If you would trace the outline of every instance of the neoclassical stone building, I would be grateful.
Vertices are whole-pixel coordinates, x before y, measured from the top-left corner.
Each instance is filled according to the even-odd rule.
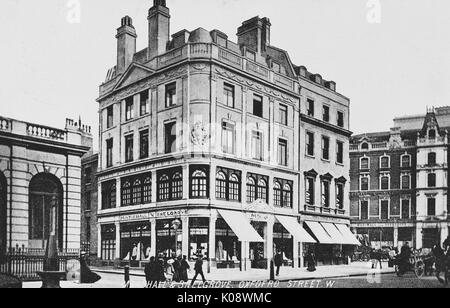
[[[450,107],[429,109],[426,115],[400,117],[394,120],[394,127],[391,131],[358,135],[353,137],[350,148],[351,168],[351,191],[350,195],[352,227],[360,234],[366,234],[373,245],[378,247],[385,246],[398,247],[407,242],[414,248],[430,248],[436,243],[442,243],[447,238],[449,225],[448,178],[448,151],[449,147],[448,130],[450,126]]]
[[[59,249],[78,249],[80,245],[80,199],[81,157],[87,153],[92,146],[92,138],[89,127],[68,119],[64,130],[7,118],[0,117],[0,246],[3,254],[9,247],[16,248],[44,249],[51,227],[51,208],[56,207],[56,230]]]
[[[99,106],[100,122],[98,241],[98,256],[103,260],[131,260],[142,261],[152,256],[176,252],[194,260],[199,253],[209,260],[210,267],[266,267],[276,250],[283,251],[287,265],[301,266],[306,249],[315,249],[322,264],[337,262],[343,258],[343,249],[355,244],[355,239],[349,229],[349,112],[349,99],[337,92],[335,83],[292,63],[287,52],[270,45],[270,19],[256,17],[244,22],[238,30],[238,43],[229,40],[226,34],[218,30],[208,31],[202,28],[192,31],[182,30],[170,36],[170,13],[165,1],[155,0],[148,14],[149,31],[147,48],[136,52],[136,32],[130,17],[124,17],[117,31],[117,64],[108,72],[106,81],[100,86]]]

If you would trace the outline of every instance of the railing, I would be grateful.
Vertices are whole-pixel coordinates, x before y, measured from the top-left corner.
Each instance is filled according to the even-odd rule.
[[[219,48],[219,59],[233,66],[238,68],[242,68],[242,61],[241,57],[237,55],[222,48]]]
[[[176,62],[182,59],[183,57],[183,50],[184,48],[183,47],[171,51],[159,57],[158,58],[158,65],[159,67],[168,65]]]
[[[210,58],[212,45],[211,44],[201,43],[198,43],[194,44],[190,44],[190,56],[194,57],[198,56],[203,57],[205,56]]]
[[[345,210],[322,207],[313,206],[309,205],[305,205],[305,211],[308,212],[312,212],[324,214],[331,214],[343,216],[346,214]]]
[[[66,138],[66,132],[62,130],[34,124],[27,124],[27,131],[28,135],[34,137],[50,139],[55,140],[59,140],[64,141]]]
[[[45,258],[45,251],[41,249],[34,249],[12,248],[3,259],[4,260],[0,266],[0,272],[18,277],[23,281],[39,281],[40,279],[37,273],[43,271],[43,267]],[[67,272],[67,264],[69,260],[80,260],[80,251],[75,249],[72,250],[65,250],[58,253],[58,258],[59,270],[62,272]]]
[[[378,143],[372,143],[371,146],[372,144],[372,149],[383,149],[387,148],[388,144],[385,142],[380,142]]]
[[[0,117],[0,130],[9,131],[13,130],[12,129],[12,120],[3,118]]]
[[[350,151],[358,151],[359,149],[359,145],[350,145]]]
[[[290,90],[293,90],[293,81],[288,78],[284,76],[277,73],[275,73],[274,76],[274,80],[275,84],[281,85],[282,86]]]
[[[269,70],[266,68],[265,68],[262,66],[252,62],[248,61],[247,63],[246,70],[250,72],[254,73],[266,79],[268,79],[269,75]]]

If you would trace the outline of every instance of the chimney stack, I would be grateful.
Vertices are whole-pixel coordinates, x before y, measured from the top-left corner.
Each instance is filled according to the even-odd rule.
[[[266,47],[270,45],[270,39],[271,23],[268,18],[262,18],[262,19],[258,16],[243,22],[241,27],[238,28],[238,44],[245,46],[255,51],[260,55],[266,51]]]
[[[148,18],[149,28],[149,37],[148,60],[153,59],[153,58],[166,52],[167,48],[170,38],[170,12],[169,8],[167,8],[165,0],[154,0],[154,5],[149,10]]]
[[[133,57],[136,52],[136,37],[137,39],[136,31],[133,25],[132,19],[128,15],[121,19],[121,27],[117,29],[117,36],[116,34],[117,42],[117,74],[123,73],[133,61]]]

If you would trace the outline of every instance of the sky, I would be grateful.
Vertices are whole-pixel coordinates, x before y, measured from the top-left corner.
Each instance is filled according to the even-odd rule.
[[[325,79],[335,81],[339,92],[351,99],[351,130],[355,133],[387,131],[392,127],[393,117],[425,113],[427,106],[450,106],[450,1],[446,0],[236,0],[166,0],[171,12],[171,34],[183,29],[192,30],[201,27],[209,30],[218,29],[226,33],[235,42],[237,29],[243,21],[257,15],[270,18],[272,24],[271,45],[287,50],[294,64],[306,66],[312,73],[320,73]],[[138,50],[145,48],[147,43],[147,13],[154,0],[44,0],[40,1],[20,0],[1,0],[0,5],[0,26],[2,30],[0,41],[0,115],[40,124],[63,128],[67,117],[76,119],[80,116],[85,124],[92,125],[96,135],[98,130],[98,87],[105,79],[107,70],[116,64],[116,30],[120,25],[121,16],[132,16],[138,35]]]

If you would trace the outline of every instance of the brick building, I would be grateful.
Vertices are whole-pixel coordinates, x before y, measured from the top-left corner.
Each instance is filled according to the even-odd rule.
[[[350,149],[351,171],[351,191],[350,195],[352,227],[360,234],[366,234],[374,247],[386,246],[397,247],[408,241],[413,248],[431,248],[435,242],[443,242],[448,235],[449,220],[448,215],[448,130],[450,123],[450,107],[430,109],[426,115],[402,117],[394,120],[394,128],[389,132],[365,134],[352,137]]]
[[[81,157],[87,153],[92,146],[92,138],[89,127],[67,118],[65,129],[59,129],[12,119],[0,117],[0,246],[2,254],[9,248],[13,248],[41,250],[45,248],[48,237],[51,231],[52,207],[56,209],[55,214],[58,249],[80,249],[80,199]]]
[[[136,52],[136,32],[130,17],[124,17],[117,33],[117,65],[108,71],[107,79],[100,87],[99,107],[100,121],[100,143],[98,179],[98,255],[102,260],[145,261],[151,256],[176,252],[194,261],[199,252],[208,259],[210,267],[265,267],[277,249],[284,253],[286,264],[297,267],[303,264],[303,255],[307,249],[316,249],[321,265],[342,261],[344,248],[354,245],[356,240],[349,230],[349,119],[349,99],[336,91],[336,84],[293,64],[287,52],[270,45],[270,19],[256,17],[244,22],[238,30],[237,44],[219,30],[208,31],[202,28],[192,31],[182,30],[170,36],[170,13],[165,1],[155,0],[148,14],[149,29],[148,48]]]
[[[84,252],[88,253],[91,259],[97,259],[97,244],[98,240],[97,223],[98,199],[97,168],[98,170],[98,154],[90,153],[82,158],[81,165],[81,247]]]

